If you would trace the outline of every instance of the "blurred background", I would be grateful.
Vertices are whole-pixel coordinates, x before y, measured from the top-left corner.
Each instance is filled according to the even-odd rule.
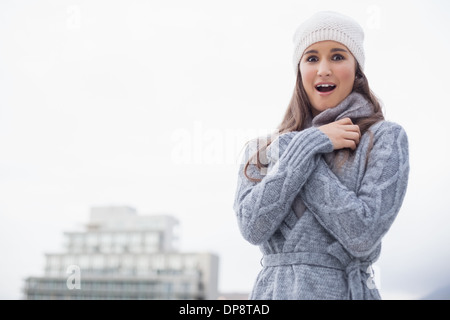
[[[232,208],[242,147],[247,140],[274,130],[281,120],[293,92],[295,77],[292,65],[292,38],[298,24],[318,10],[335,10],[354,17],[365,29],[366,73],[372,89],[383,102],[386,119],[401,124],[409,135],[411,172],[407,194],[397,219],[384,239],[381,257],[376,266],[381,294],[386,299],[422,299],[435,293],[450,299],[450,209],[448,200],[450,172],[448,165],[450,134],[448,128],[450,105],[446,86],[450,63],[449,19],[450,3],[445,0],[298,1],[227,0],[76,1],[72,0],[14,1],[0,1],[0,255],[0,299],[23,299],[24,278],[44,274],[45,253],[63,251],[63,232],[81,228],[88,223],[91,208],[97,206],[131,206],[140,213],[173,215],[179,222],[179,250],[189,252],[208,252],[218,256],[218,289],[220,293],[249,293],[260,267],[261,252],[241,238]]]

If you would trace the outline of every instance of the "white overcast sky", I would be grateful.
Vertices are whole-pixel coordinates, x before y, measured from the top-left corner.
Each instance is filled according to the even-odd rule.
[[[91,206],[128,205],[136,208],[139,214],[168,213],[180,219],[180,251],[212,251],[220,256],[219,289],[225,292],[249,292],[260,267],[261,252],[241,238],[232,208],[241,149],[245,140],[273,130],[280,122],[291,96],[295,80],[292,65],[292,36],[299,23],[318,10],[335,10],[353,16],[366,30],[366,72],[373,91],[383,100],[386,119],[402,124],[409,136],[411,169],[408,191],[399,216],[384,240],[381,258],[376,264],[381,292],[387,299],[416,299],[439,287],[450,284],[449,147],[450,136],[448,123],[450,114],[448,79],[450,68],[450,3],[445,0],[346,1],[240,0],[79,1],[73,0],[14,1],[0,1],[0,257],[0,299],[20,299],[24,277],[44,274],[44,252],[62,252],[63,231],[79,230],[88,220]]]

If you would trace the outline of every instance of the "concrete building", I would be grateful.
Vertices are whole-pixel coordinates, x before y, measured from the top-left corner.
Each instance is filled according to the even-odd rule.
[[[214,300],[218,298],[218,257],[211,253],[194,253],[180,252],[176,249],[178,240],[176,230],[178,222],[174,217],[167,215],[138,215],[135,209],[130,207],[93,207],[90,213],[90,220],[85,230],[77,232],[65,232],[65,253],[47,253],[44,276],[32,276],[25,279],[24,299],[82,299],[86,300],[97,299],[201,299]]]

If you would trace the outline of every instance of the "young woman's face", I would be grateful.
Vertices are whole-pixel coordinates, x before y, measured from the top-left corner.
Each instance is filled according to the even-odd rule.
[[[334,41],[322,41],[314,44],[306,49],[300,61],[299,66],[302,78],[302,83],[313,108],[312,112],[314,116],[327,109],[335,107],[347,97],[351,93],[355,79],[356,67],[356,60],[346,46]]]

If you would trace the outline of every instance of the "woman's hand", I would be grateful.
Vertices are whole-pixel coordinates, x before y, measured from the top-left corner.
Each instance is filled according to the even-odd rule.
[[[336,150],[345,148],[349,148],[355,150],[360,140],[361,136],[359,126],[353,124],[350,118],[345,118],[319,127],[319,131],[320,130],[327,135],[332,142],[335,151]]]

